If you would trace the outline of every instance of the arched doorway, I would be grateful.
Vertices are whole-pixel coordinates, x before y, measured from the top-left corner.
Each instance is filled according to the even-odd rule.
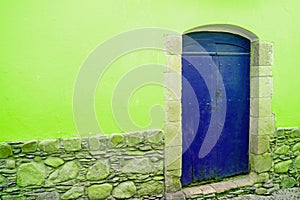
[[[271,168],[272,161],[269,147],[270,135],[274,134],[275,126],[275,117],[272,111],[272,103],[273,80],[272,76],[273,54],[273,44],[265,41],[260,41],[256,35],[246,29],[234,25],[220,24],[203,26],[186,31],[184,34],[203,32],[212,32],[227,33],[237,35],[250,40],[250,106],[249,129],[249,157],[248,159],[251,176],[266,172]],[[182,108],[181,106],[182,96],[171,96],[168,88],[172,88],[175,94],[180,94],[182,89],[182,56],[183,52],[182,39],[182,35],[169,35],[165,37],[165,49],[167,64],[167,70],[165,74],[165,96],[166,108],[165,131],[165,176],[166,180],[165,185],[166,192],[172,192],[180,190],[182,187],[181,181],[183,164],[182,156],[185,150],[182,144]],[[193,136],[190,141],[193,141]]]
[[[250,105],[250,41],[246,38],[235,34],[218,32],[194,32],[183,35],[182,42],[182,139],[183,146],[182,163],[182,172],[181,181],[184,186],[195,181],[201,181],[211,179],[218,179],[248,172],[249,117]]]

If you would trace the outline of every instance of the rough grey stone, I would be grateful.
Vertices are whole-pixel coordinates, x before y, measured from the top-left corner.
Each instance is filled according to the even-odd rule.
[[[6,178],[0,174],[0,186],[4,184],[5,182],[6,184]]]
[[[90,137],[88,138],[89,148],[92,152],[93,151],[99,150],[100,144],[98,137]]]
[[[276,164],[275,163],[274,170],[277,174],[278,173],[286,173],[291,165],[292,161],[293,160],[289,160],[287,161],[280,162]]]
[[[38,162],[42,161],[42,158],[39,156],[35,156],[34,159],[34,161]]]
[[[161,194],[163,191],[163,182],[159,181],[150,181],[148,182],[142,183],[139,190],[138,191],[139,195],[142,196],[148,195]]]
[[[290,137],[299,138],[300,136],[300,129],[299,128],[295,128],[297,129],[294,129],[289,133]]]
[[[256,183],[258,183],[267,182],[269,179],[269,174],[267,173],[263,173],[259,174],[255,173],[250,173],[250,176],[252,180]]]
[[[296,157],[296,158],[294,162],[294,166],[298,169],[300,169],[300,156]]]
[[[60,198],[58,192],[54,191],[52,192],[46,192],[39,195],[38,194],[37,200],[59,200]]]
[[[284,176],[281,182],[280,186],[285,188],[289,188],[294,187],[297,182],[296,181],[293,177],[290,177],[286,175],[287,176]]]
[[[35,152],[37,149],[37,141],[35,140],[31,140],[33,141],[29,141],[23,144],[22,147],[22,153],[26,153]]]
[[[274,49],[273,48],[273,44],[268,42],[260,41],[255,41],[257,42],[252,42],[251,55],[253,55],[252,58],[251,62],[253,66],[269,66],[273,65],[273,53]]]
[[[288,151],[290,147],[288,145],[284,145],[278,148],[277,149],[275,152],[275,154],[280,154],[278,155],[286,154]]]
[[[128,146],[136,146],[138,144],[142,143],[144,139],[142,136],[142,135],[135,133],[130,133],[132,134],[127,134],[126,137],[126,142]]]
[[[0,169],[0,173],[9,174],[15,174],[17,172],[16,169],[7,169],[3,168],[5,169]]]
[[[126,173],[138,173],[145,174],[150,173],[153,169],[153,164],[150,160],[149,158],[134,158],[134,159],[127,161],[123,167],[121,168],[121,172]]]
[[[26,200],[26,198],[22,195],[4,195],[0,198],[2,198],[2,200]]]
[[[7,158],[12,155],[13,155],[11,146],[9,144],[1,143],[0,146],[0,159]]]
[[[129,198],[135,195],[136,193],[136,188],[135,184],[131,181],[126,181],[128,182],[123,182],[118,185],[114,188],[112,193],[113,197],[121,199]]]
[[[49,157],[45,160],[45,164],[52,167],[56,167],[54,168],[61,166],[64,162],[63,160],[57,157]]]
[[[6,168],[10,169],[14,169],[16,166],[15,160],[11,159],[7,159],[6,162]]]
[[[56,140],[44,140],[39,142],[38,146],[40,149],[41,150],[46,152],[49,153],[57,152],[59,149],[59,140],[55,139]]]
[[[300,142],[296,144],[292,147],[292,150],[293,152],[300,151]]]
[[[257,188],[255,191],[255,193],[259,195],[265,194],[269,191],[267,189],[263,188]]]
[[[161,143],[163,139],[163,132],[161,131],[156,131],[152,133],[150,133],[147,137],[147,138],[150,143],[157,144]]]
[[[89,187],[88,187],[87,191],[89,199],[92,200],[100,200],[105,199],[110,196],[112,189],[112,185],[105,183],[106,184],[97,185],[93,185]]]
[[[80,187],[76,186],[74,187],[73,187],[61,196],[61,198],[62,200],[71,199],[79,199],[77,198],[84,195],[84,187]]]
[[[124,140],[124,136],[122,135],[118,135],[120,134],[116,135],[111,135],[110,141],[112,145],[116,147],[116,146],[120,145],[123,141]]]
[[[259,172],[258,173],[269,171],[270,167],[271,169],[272,163],[272,158],[270,153],[264,153],[266,154],[258,155],[254,155],[253,158],[253,163],[251,163],[254,167],[255,172]]]
[[[24,187],[34,185],[42,185],[45,179],[45,169],[44,165],[39,163],[31,162],[32,163],[27,163],[20,165],[20,166],[17,173],[17,184],[22,187]]]
[[[167,194],[166,197],[167,200],[185,200],[186,199],[185,194],[181,191],[177,192],[171,194]]]
[[[78,151],[82,149],[81,144],[81,139],[79,138],[70,138],[66,139],[63,139],[62,142],[64,147],[67,152]]]
[[[78,164],[74,161],[70,161],[70,162],[65,163],[61,168],[56,170],[49,176],[49,180],[51,180],[55,182],[55,183],[67,181],[73,179],[77,177],[79,170]]]
[[[171,55],[180,55],[182,51],[182,41],[181,36],[177,35],[169,35],[164,37],[164,45],[166,53],[166,54]]]
[[[88,172],[87,175],[87,180],[101,180],[106,178],[109,174],[110,167],[108,163],[103,161],[97,161],[94,165],[90,167]]]
[[[166,192],[174,192],[178,191],[182,188],[181,184],[180,177],[168,176],[166,176],[165,183],[166,188]]]

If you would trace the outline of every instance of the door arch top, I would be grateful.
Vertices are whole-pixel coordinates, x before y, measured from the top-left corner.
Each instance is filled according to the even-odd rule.
[[[191,29],[188,30],[183,33],[184,34],[195,32],[211,31],[216,32],[226,32],[234,34],[239,35],[248,39],[252,42],[257,41],[259,40],[258,36],[252,32],[243,28],[239,26],[226,24],[210,24],[212,25],[207,25],[201,26]]]

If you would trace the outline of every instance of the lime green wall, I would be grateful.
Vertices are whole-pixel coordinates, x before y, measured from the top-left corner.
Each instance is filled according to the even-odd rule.
[[[276,126],[288,127],[300,126],[300,93],[297,89],[300,85],[300,73],[298,61],[298,50],[300,46],[299,28],[300,14],[299,10],[300,2],[296,0],[212,0],[208,1],[202,0],[122,0],[106,1],[92,0],[88,1],[78,0],[53,0],[49,1],[31,0],[12,0],[0,2],[0,75],[0,141],[49,138],[58,137],[70,137],[77,135],[72,112],[72,96],[74,84],[81,65],[93,49],[102,42],[117,34],[129,30],[146,27],[160,27],[182,32],[198,26],[210,24],[231,24],[238,25],[255,33],[260,39],[275,42],[274,87],[273,111],[276,115]],[[104,132],[108,133],[121,131],[114,122],[110,106],[111,92],[119,78],[131,68],[147,63],[164,63],[164,53],[155,51],[145,50],[121,58],[114,63],[110,69],[110,73],[101,81],[105,81],[106,87],[98,87],[95,97],[95,106],[98,118]],[[164,106],[163,97],[163,90],[160,86],[153,86],[145,87],[135,93],[130,101],[129,107],[133,119],[139,126],[144,127],[152,121],[148,111],[154,103]]]

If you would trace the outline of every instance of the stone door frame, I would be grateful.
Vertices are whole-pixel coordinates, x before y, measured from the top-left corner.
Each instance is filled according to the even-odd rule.
[[[273,53],[273,44],[266,41],[260,41],[256,35],[249,31],[240,27],[231,25],[207,25],[186,31],[182,34],[193,32],[209,31],[233,33],[245,37],[251,41],[250,60],[250,103],[249,150],[250,172],[257,174],[265,172],[271,168],[272,162],[269,146],[270,137],[275,131],[275,117],[272,111],[273,77],[272,78]],[[180,182],[182,162],[182,156],[181,103],[181,73],[182,35],[170,35],[165,37],[165,51],[167,64],[166,71],[164,75],[165,81],[165,101],[166,105],[165,132],[165,178],[166,182],[165,187],[166,192],[175,192],[183,189]]]

